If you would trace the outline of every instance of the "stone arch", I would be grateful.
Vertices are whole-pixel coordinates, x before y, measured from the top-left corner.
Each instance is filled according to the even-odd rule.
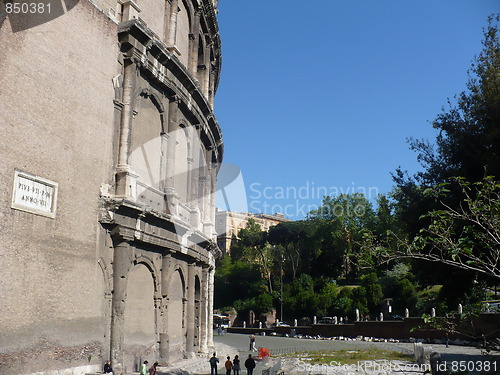
[[[195,299],[194,304],[195,309],[194,316],[194,343],[195,351],[199,351],[201,343],[201,325],[202,327],[201,320],[202,299],[201,284],[201,278],[199,272],[195,275],[194,286],[195,287],[194,296]]]
[[[136,257],[134,264],[135,265],[142,264],[147,267],[150,272],[153,279],[154,291],[155,297],[159,297],[160,293],[160,274],[154,264],[154,261],[149,257],[142,255],[140,255]]]
[[[178,359],[182,358],[185,346],[186,336],[186,280],[185,276],[186,274],[181,266],[175,265],[169,281],[168,289],[167,326],[167,332],[169,339],[169,350],[172,356]]]
[[[179,0],[178,5],[176,41],[176,45],[180,53],[179,59],[183,64],[184,66],[188,66],[189,56],[189,35],[191,31],[191,28],[193,16],[192,11],[192,7],[189,1]]]
[[[203,85],[206,74],[207,69],[206,64],[206,58],[205,54],[206,54],[205,48],[206,44],[205,39],[202,33],[200,33],[199,38],[198,48],[197,55],[196,76],[201,86],[202,85]]]
[[[155,271],[149,262],[141,261],[134,264],[130,269],[128,274],[127,291],[124,319],[124,338],[125,345],[130,347],[135,345],[148,346],[154,346],[157,340],[156,333],[157,333],[156,314],[155,300],[156,278],[154,274]]]
[[[137,111],[131,131],[130,143],[131,145],[131,152],[129,158],[129,162],[134,173],[138,175],[138,183],[139,181],[137,195],[140,199],[143,194],[145,200],[151,200],[149,187],[159,189],[162,176],[161,172],[162,162],[160,155],[162,154],[162,141],[161,136],[165,131],[166,124],[164,107],[160,96],[156,93],[146,88],[139,93],[136,104]]]

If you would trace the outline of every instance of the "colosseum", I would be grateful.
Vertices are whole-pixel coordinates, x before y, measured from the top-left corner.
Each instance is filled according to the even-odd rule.
[[[0,138],[0,301],[0,372],[7,374],[84,374],[102,370],[103,363],[110,359],[116,375],[136,371],[144,359],[167,365],[209,350],[213,346],[212,327],[214,261],[219,255],[214,224],[216,177],[223,155],[222,133],[212,110],[221,67],[221,47],[216,16],[217,0],[48,0],[32,14],[14,2],[0,2],[0,122],[3,134]]]

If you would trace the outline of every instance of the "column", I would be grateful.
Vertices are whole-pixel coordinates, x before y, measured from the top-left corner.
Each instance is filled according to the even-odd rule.
[[[211,214],[212,176],[212,156],[213,150],[207,150],[206,155],[206,161],[207,165],[205,169],[206,173],[205,174],[206,179],[203,186],[204,203],[203,208],[203,231],[205,235],[211,238],[212,234],[211,223]]]
[[[126,304],[126,292],[127,288],[128,272],[132,263],[132,252],[128,240],[120,236],[113,238],[114,245],[113,264],[113,288],[112,305],[110,343],[110,355],[114,374],[122,375],[124,370],[123,363],[124,326],[124,315]]]
[[[188,286],[187,291],[187,300],[186,323],[186,347],[187,355],[190,356],[193,354],[194,350],[195,319],[195,263],[188,264],[188,278],[187,282]]]
[[[214,268],[210,268],[208,274],[208,304],[207,308],[208,312],[208,331],[207,344],[209,348],[214,348],[213,335],[213,312],[214,290]]]
[[[199,82],[202,86],[203,93],[207,99],[208,101],[209,93],[210,82],[211,62],[211,52],[212,42],[210,41],[205,47],[205,60],[204,64],[206,67],[206,69],[203,82]]]
[[[170,268],[171,264],[171,254],[167,254],[162,257],[162,265],[161,278],[160,283],[163,307],[162,325],[159,336],[160,340],[159,345],[159,350],[160,360],[164,363],[169,364],[170,358],[169,354],[170,350],[169,341],[169,335],[167,330],[168,324],[168,303],[169,299],[168,297]]]
[[[176,194],[175,187],[175,171],[176,135],[179,130],[178,121],[178,113],[179,109],[178,107],[179,99],[175,95],[174,97],[170,98],[168,116],[168,126],[166,158],[166,174],[164,191],[167,202],[167,212],[174,215],[178,215],[177,209],[179,200],[179,196]]]
[[[118,162],[115,173],[116,183],[115,194],[133,199],[135,199],[136,193],[136,183],[137,175],[134,174],[128,162],[130,151],[130,136],[132,124],[133,108],[135,94],[135,72],[136,66],[130,59],[124,59],[123,80],[122,109],[120,121],[120,131],[118,149]]]
[[[196,77],[197,68],[198,62],[199,35],[200,29],[200,23],[201,11],[196,9],[190,37],[190,53],[188,65],[189,70],[194,77]]]
[[[218,170],[217,165],[218,164],[212,163],[211,174],[211,184],[210,207],[210,219],[212,227],[212,238],[217,244],[217,235],[215,231],[215,222],[216,224],[215,218],[216,212],[215,214],[216,208],[216,190],[217,174]]]
[[[214,105],[215,87],[215,74],[216,72],[214,67],[212,66],[211,65],[210,72],[210,78],[209,89],[208,100],[211,107],[213,110]]]
[[[170,9],[170,13],[168,19],[168,26],[166,41],[167,48],[175,48],[176,38],[177,24],[178,4],[178,0],[171,0]]]
[[[201,169],[200,162],[200,153],[203,146],[200,140],[200,125],[195,125],[194,128],[192,142],[192,148],[194,163],[193,161],[192,167],[191,178],[189,182],[191,189],[190,196],[188,197],[191,214],[191,224],[195,229],[200,229],[200,216],[199,201],[200,169]]]
[[[208,289],[208,268],[202,268],[201,293],[201,312],[200,317],[201,321],[200,346],[200,352],[204,353],[208,353],[208,336],[209,330],[213,329],[211,325],[208,324],[208,317],[209,313],[208,306],[208,300],[209,296]]]

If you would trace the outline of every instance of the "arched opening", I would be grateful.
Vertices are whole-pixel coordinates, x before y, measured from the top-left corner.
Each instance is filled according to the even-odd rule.
[[[131,132],[131,153],[129,157],[129,162],[134,173],[138,175],[137,184],[137,201],[160,211],[164,208],[164,198],[160,188],[160,184],[163,177],[161,172],[162,166],[162,155],[164,147],[163,140],[161,135],[164,131],[164,121],[163,106],[156,95],[144,90],[138,100],[137,107],[138,109]]]
[[[180,359],[182,358],[185,345],[185,283],[184,278],[180,269],[177,269],[173,274],[170,281],[168,298],[167,317],[167,331],[169,339],[169,348],[171,360]]]
[[[204,39],[203,35],[200,34],[199,39],[198,49],[197,66],[197,70],[196,68],[197,74],[197,78],[200,84],[203,87],[207,69],[205,59],[205,46]]]
[[[180,0],[178,3],[177,24],[176,41],[176,45],[180,53],[179,59],[184,66],[188,66],[189,52],[189,35],[191,28],[190,23],[190,19],[189,8],[185,2]]]
[[[195,300],[194,329],[194,343],[195,351],[200,351],[201,324],[201,283],[199,277],[195,276]]]
[[[126,369],[136,369],[142,358],[150,349],[154,350],[156,343],[156,319],[154,299],[154,279],[150,270],[143,264],[137,264],[130,270],[128,275],[126,304],[124,316],[124,357]]]

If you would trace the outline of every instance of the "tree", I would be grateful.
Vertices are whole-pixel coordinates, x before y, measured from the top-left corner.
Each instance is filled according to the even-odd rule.
[[[409,176],[399,168],[393,176],[396,186],[393,192],[393,197],[396,202],[396,213],[399,219],[405,226],[410,235],[416,235],[421,228],[429,225],[429,221],[420,220],[421,216],[427,212],[436,209],[435,202],[424,195],[425,189],[445,182],[453,177],[462,176],[472,183],[481,181],[484,176],[491,175],[500,178],[500,44],[498,27],[499,15],[489,18],[487,27],[484,31],[483,49],[475,59],[470,70],[466,90],[455,97],[456,105],[448,99],[448,108],[438,115],[432,125],[439,132],[434,144],[424,140],[409,139],[410,147],[418,153],[417,158],[425,169],[414,176]],[[452,186],[446,201],[452,205],[461,200],[460,189]]]
[[[500,281],[500,184],[491,177],[487,177],[482,181],[473,184],[462,178],[451,179],[459,186],[464,197],[457,206],[452,207],[442,200],[449,192],[447,183],[426,190],[426,195],[433,196],[440,203],[440,209],[434,210],[425,215],[431,221],[429,225],[421,230],[419,234],[411,240],[399,237],[392,232],[392,242],[397,244],[392,246],[378,242],[373,235],[369,234],[365,237],[365,248],[372,254],[385,261],[403,258],[410,258],[442,263],[456,268],[481,274]]]
[[[273,258],[273,249],[267,242],[267,232],[263,231],[259,224],[254,219],[250,218],[247,223],[246,228],[241,229],[238,234],[239,238],[235,245],[231,250],[231,253],[235,259],[240,259],[259,266],[263,275],[267,280],[269,293],[273,293],[272,277],[271,273]]]
[[[245,299],[253,298],[259,296],[265,289],[265,285],[260,274],[258,267],[252,264],[238,260],[232,260],[230,257],[226,256],[219,261],[215,275],[215,289],[222,292],[215,293],[215,299],[214,303],[215,307],[220,308],[233,306],[235,301]]]

